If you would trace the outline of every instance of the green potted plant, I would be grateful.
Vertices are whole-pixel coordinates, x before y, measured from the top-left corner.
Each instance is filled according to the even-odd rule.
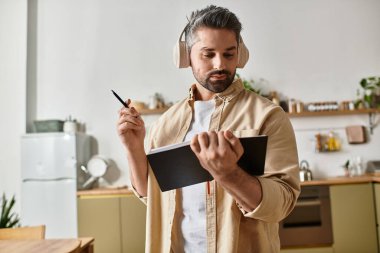
[[[4,193],[3,194],[1,201],[1,205],[0,222],[0,228],[10,228],[15,227],[20,225],[19,221],[20,221],[18,214],[12,211],[13,208],[15,203],[15,196],[13,196],[10,201],[7,199]]]
[[[380,108],[380,76],[370,76],[372,77],[368,77],[361,79],[360,84],[364,91],[363,94],[363,101],[366,107],[369,108]]]
[[[252,91],[260,95],[261,95],[261,91],[260,89],[256,89],[253,87],[254,81],[253,79],[248,80],[243,78],[237,73],[236,72],[236,77],[241,79],[245,89],[248,90]]]

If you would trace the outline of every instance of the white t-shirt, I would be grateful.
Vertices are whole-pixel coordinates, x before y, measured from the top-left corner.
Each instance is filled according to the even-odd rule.
[[[183,218],[180,224],[180,228],[184,241],[184,252],[195,252],[199,253],[207,251],[206,244],[207,246],[206,223],[206,187],[205,182],[193,185],[182,188],[182,202]],[[212,114],[215,108],[215,101],[212,99],[208,101],[194,101],[194,116],[190,127],[185,137],[184,141],[191,140],[194,135],[199,133],[208,131]]]

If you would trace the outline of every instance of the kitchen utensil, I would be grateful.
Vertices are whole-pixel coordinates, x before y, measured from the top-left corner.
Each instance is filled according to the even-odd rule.
[[[371,160],[367,162],[367,171],[370,172],[376,172],[380,171],[380,160]]]
[[[300,181],[302,182],[307,181],[311,181],[312,179],[312,173],[310,169],[309,164],[306,160],[302,160],[300,163]]]
[[[83,189],[87,189],[92,187],[92,186],[100,177],[104,176],[107,171],[109,165],[107,160],[104,158],[100,156],[96,155],[97,156],[94,156],[89,160],[87,164],[87,169],[85,166],[81,166],[81,168],[86,174],[90,175],[90,178],[82,185]]]
[[[367,140],[366,139],[365,127],[360,125],[351,125],[353,126],[348,126],[345,128],[348,142],[350,144],[359,144],[366,143]]]

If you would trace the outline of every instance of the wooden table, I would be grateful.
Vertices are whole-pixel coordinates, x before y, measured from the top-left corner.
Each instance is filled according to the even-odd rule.
[[[93,248],[94,238],[79,238],[77,239],[46,239],[38,240],[40,239],[18,240],[0,240],[0,253],[55,253],[64,253],[71,252],[79,247],[79,253],[93,253]]]

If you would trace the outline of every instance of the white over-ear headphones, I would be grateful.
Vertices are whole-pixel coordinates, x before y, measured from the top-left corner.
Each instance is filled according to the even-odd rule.
[[[174,63],[177,68],[185,68],[190,67],[190,54],[185,41],[182,40],[183,35],[185,32],[186,28],[187,27],[182,31],[178,41],[175,45],[174,48],[173,53],[173,57]],[[247,62],[249,58],[249,51],[245,45],[241,36],[239,36],[238,51],[238,62],[237,67],[239,68],[243,68]]]

